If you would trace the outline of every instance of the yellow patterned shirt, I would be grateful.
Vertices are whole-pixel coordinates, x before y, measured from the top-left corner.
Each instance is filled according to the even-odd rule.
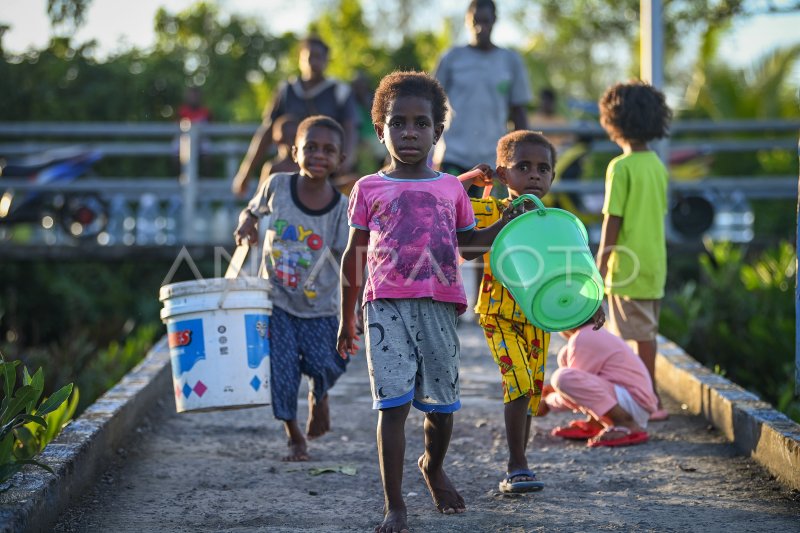
[[[529,323],[508,290],[492,275],[488,251],[482,258],[484,264],[479,296],[475,308],[475,312],[481,315],[495,315],[516,322]],[[502,211],[506,208],[509,200],[500,200],[491,197],[484,199],[471,198],[472,207],[475,215],[476,223],[476,229],[486,228],[501,218]]]

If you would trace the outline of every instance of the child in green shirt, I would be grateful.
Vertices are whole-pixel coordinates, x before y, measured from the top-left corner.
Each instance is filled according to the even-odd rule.
[[[606,285],[609,329],[624,339],[635,341],[638,354],[649,371],[655,391],[655,365],[660,302],[663,297],[667,266],[664,220],[667,209],[667,193],[668,173],[657,154],[650,149],[648,142],[666,136],[672,114],[661,92],[644,82],[636,81],[611,86],[599,100],[600,122],[612,140],[622,148],[623,154],[610,162],[606,173],[604,215],[597,265]],[[651,420],[665,419],[669,415],[662,409],[659,400],[659,409],[651,415]]]

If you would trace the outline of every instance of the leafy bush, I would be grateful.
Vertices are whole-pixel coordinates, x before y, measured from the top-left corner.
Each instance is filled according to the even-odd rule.
[[[37,370],[32,377],[24,366],[22,373],[22,387],[15,390],[19,361],[6,362],[0,354],[0,375],[2,375],[3,393],[0,418],[0,483],[5,483],[26,464],[34,465],[53,473],[50,467],[33,459],[59,432],[69,420],[77,404],[77,395],[68,404],[64,403],[73,391],[73,383],[68,384],[40,403],[38,403],[44,389],[44,379],[42,369]]]
[[[699,259],[701,270],[699,281],[690,280],[666,297],[660,325],[661,332],[682,346],[705,365],[727,375],[730,379],[753,391],[800,422],[800,402],[793,399],[795,334],[794,281],[796,266],[796,252],[789,243],[783,242],[777,248],[765,251],[749,263],[742,249],[728,243],[716,243]]]

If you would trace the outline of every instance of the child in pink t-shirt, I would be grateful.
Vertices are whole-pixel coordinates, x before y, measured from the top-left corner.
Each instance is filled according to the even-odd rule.
[[[444,461],[453,427],[453,414],[459,407],[459,341],[456,331],[457,317],[466,309],[466,299],[457,264],[458,255],[471,260],[487,252],[498,232],[523,209],[509,209],[493,225],[477,231],[469,198],[456,177],[429,168],[426,157],[443,132],[447,101],[441,85],[425,73],[397,72],[384,77],[375,93],[371,115],[378,138],[386,146],[392,161],[385,170],[359,179],[351,192],[348,216],[351,229],[348,245],[342,260],[342,292],[338,350],[344,358],[356,352],[356,302],[362,283],[361,276],[366,262],[368,274],[364,285],[364,313],[366,350],[374,409],[379,410],[377,438],[384,493],[384,520],[374,531],[387,532],[408,530],[407,511],[402,492],[405,439],[404,427],[411,405],[424,412],[425,448],[417,463],[438,510],[445,515],[465,512],[466,504],[444,471]]]
[[[553,435],[570,439],[588,439],[588,446],[622,446],[646,442],[648,438],[646,428],[649,415],[658,408],[658,400],[654,392],[649,374],[642,361],[622,339],[603,329],[593,330],[591,321],[579,327],[561,333],[568,341],[558,354],[559,367],[553,374],[550,385],[545,386],[543,392],[544,405],[539,411],[540,416],[552,409],[571,409],[588,414],[587,420],[575,420],[566,427],[559,427],[552,430]]]

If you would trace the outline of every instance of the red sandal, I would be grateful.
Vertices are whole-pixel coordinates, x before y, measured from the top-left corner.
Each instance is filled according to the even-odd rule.
[[[602,432],[603,428],[594,425],[584,420],[574,420],[569,423],[567,427],[556,427],[550,432],[554,436],[572,440],[585,440],[596,436]]]

